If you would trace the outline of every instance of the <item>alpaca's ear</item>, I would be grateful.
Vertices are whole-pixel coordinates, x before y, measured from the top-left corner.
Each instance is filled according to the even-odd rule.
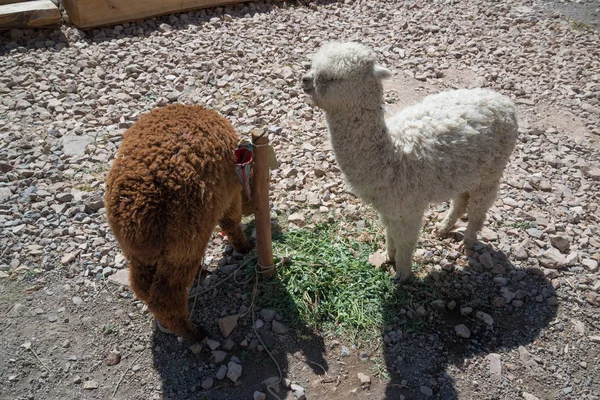
[[[374,68],[374,76],[381,80],[390,78],[392,76],[392,72],[388,69],[379,65],[375,65]]]

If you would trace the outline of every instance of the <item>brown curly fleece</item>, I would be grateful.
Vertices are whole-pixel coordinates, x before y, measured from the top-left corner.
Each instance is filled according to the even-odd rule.
[[[244,195],[234,169],[234,152],[239,138],[229,122],[214,111],[202,107],[176,104],[154,110],[144,115],[126,131],[113,165],[107,177],[105,201],[109,224],[129,263],[131,286],[137,297],[146,303],[161,325],[189,340],[198,341],[206,337],[206,332],[189,321],[187,302],[188,291],[200,266],[209,240],[217,223],[227,235],[234,248],[240,252],[248,252],[251,247],[240,226],[241,217],[252,212],[251,203]]]

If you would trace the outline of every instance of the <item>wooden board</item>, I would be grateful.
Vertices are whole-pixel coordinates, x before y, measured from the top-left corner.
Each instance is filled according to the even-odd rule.
[[[29,1],[33,1],[31,0],[0,0],[0,5],[1,5],[16,3],[24,2]]]
[[[209,7],[242,2],[244,0],[63,0],[62,4],[73,24],[81,29],[132,21],[147,18],[155,16],[201,8]]]
[[[61,15],[59,10],[55,4],[49,0],[37,0],[11,4],[0,5],[0,30],[15,28],[29,28],[52,27],[59,26],[61,22]]]

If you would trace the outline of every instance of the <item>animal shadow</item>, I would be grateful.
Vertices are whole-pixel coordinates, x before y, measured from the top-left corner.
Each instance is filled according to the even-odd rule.
[[[162,399],[243,399],[252,398],[255,391],[269,393],[264,381],[269,378],[279,377],[279,371],[262,345],[267,347],[281,368],[282,377],[286,378],[290,369],[289,360],[304,364],[312,369],[315,374],[322,375],[328,371],[328,365],[324,357],[325,345],[323,339],[296,318],[300,314],[282,316],[276,313],[274,321],[281,322],[290,330],[284,334],[274,333],[273,323],[260,312],[261,297],[267,290],[280,301],[291,304],[287,290],[277,276],[267,279],[255,275],[256,256],[253,252],[243,260],[237,255],[226,252],[218,263],[221,267],[211,273],[205,270],[200,278],[200,284],[196,281],[190,292],[189,308],[192,321],[203,326],[210,334],[209,339],[221,343],[216,350],[227,352],[223,361],[216,362],[213,353],[205,341],[202,346],[178,339],[175,335],[166,334],[155,328],[153,335],[153,361],[162,383]],[[234,345],[230,350],[224,349],[226,339],[222,336],[218,326],[218,319],[236,314],[240,315],[235,329],[229,338]],[[226,365],[237,357],[243,369],[241,377],[235,383],[226,376],[221,380],[216,378],[218,370]],[[285,398],[290,390],[279,384],[270,389],[281,398]],[[256,290],[255,305],[255,318],[254,323],[251,310],[253,290]],[[201,385],[210,378],[214,379],[211,387]],[[253,325],[258,326],[257,331],[263,343],[255,336]],[[193,296],[198,292],[195,309]],[[274,235],[279,234],[275,225]]]
[[[491,372],[489,357],[498,358],[495,352],[502,353],[502,379],[510,378],[511,372],[506,370],[506,352],[529,344],[544,335],[543,330],[555,318],[557,311],[555,292],[551,283],[539,268],[523,269],[512,264],[504,254],[478,242],[469,258],[469,265],[461,266],[459,260],[443,263],[443,268],[436,268],[423,279],[416,278],[408,284],[396,288],[396,292],[384,306],[384,316],[388,330],[384,331],[384,354],[390,381],[386,388],[385,399],[400,399],[402,394],[407,399],[452,399],[465,398],[465,393],[458,394],[455,380],[462,378],[461,371],[477,367],[479,375],[489,377],[476,388],[469,382],[471,393],[484,393],[490,398],[502,398],[501,386],[497,375]],[[473,366],[471,357],[482,356],[489,358],[484,362]]]

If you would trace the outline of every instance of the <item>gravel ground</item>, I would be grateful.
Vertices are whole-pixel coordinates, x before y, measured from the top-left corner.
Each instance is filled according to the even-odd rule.
[[[0,398],[15,399],[192,399],[256,399],[267,393],[263,380],[278,374],[252,329],[253,324],[282,367],[286,381],[278,395],[283,398],[470,399],[600,399],[600,198],[600,42],[597,30],[600,8],[598,0],[570,2],[526,1],[348,1],[307,3],[259,2],[192,12],[83,32],[68,26],[56,31],[11,30],[0,37],[0,314]],[[486,86],[514,98],[520,114],[521,137],[482,235],[482,245],[464,256],[454,240],[439,241],[430,232],[448,205],[430,207],[417,253],[420,281],[398,288],[412,295],[409,303],[384,305],[399,312],[382,330],[382,346],[354,348],[342,338],[323,337],[303,326],[286,331],[286,317],[264,309],[248,315],[252,282],[231,281],[199,295],[193,318],[211,330],[216,341],[193,347],[155,329],[146,308],[124,286],[112,284],[125,272],[125,262],[106,224],[102,198],[104,177],[126,128],[147,110],[174,102],[200,103],[221,111],[243,134],[266,125],[282,166],[272,173],[272,210],[287,228],[335,218],[359,229],[374,213],[346,191],[327,139],[322,113],[307,103],[297,81],[309,65],[309,55],[324,42],[334,40],[361,40],[376,49],[382,64],[396,72],[385,93],[390,110],[415,102],[427,94],[450,88]],[[206,289],[236,268],[240,260],[217,234],[208,250],[207,273],[199,284]],[[221,340],[217,320],[236,314],[244,314],[230,340]]]

